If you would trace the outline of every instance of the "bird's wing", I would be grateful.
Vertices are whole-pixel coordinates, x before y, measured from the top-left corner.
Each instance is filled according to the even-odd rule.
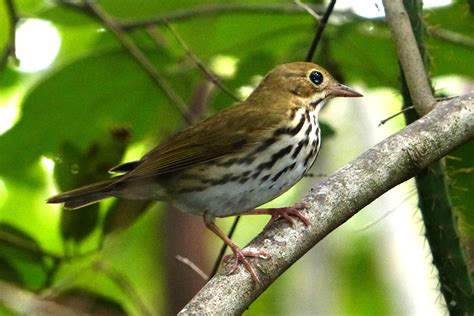
[[[249,105],[244,103],[221,112],[184,130],[157,147],[144,156],[139,162],[136,167],[121,178],[118,182],[124,182],[152,177],[175,171],[224,157],[237,151],[246,146],[256,146],[259,142],[260,135],[270,133],[273,128],[281,123],[285,116],[285,109],[271,111],[273,115],[268,115],[268,110],[261,107]]]

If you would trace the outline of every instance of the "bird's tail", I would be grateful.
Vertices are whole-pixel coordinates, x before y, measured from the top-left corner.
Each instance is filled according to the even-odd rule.
[[[115,178],[99,182],[66,192],[56,195],[47,199],[47,203],[64,203],[64,207],[70,209],[75,209],[83,207],[91,204],[96,203],[105,198],[112,196],[111,193],[113,190],[112,184],[118,180]]]

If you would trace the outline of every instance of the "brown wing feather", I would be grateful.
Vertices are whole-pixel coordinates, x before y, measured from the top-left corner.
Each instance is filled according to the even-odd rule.
[[[243,103],[219,113],[184,130],[151,151],[143,157],[140,164],[134,169],[122,177],[118,182],[137,180],[163,174],[221,158],[234,152],[244,146],[255,146],[259,141],[259,136],[269,132],[286,117],[286,108],[277,109],[272,108],[272,115],[268,115],[268,110],[261,106]]]

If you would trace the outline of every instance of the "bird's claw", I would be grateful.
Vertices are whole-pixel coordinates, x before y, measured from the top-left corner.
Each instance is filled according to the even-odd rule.
[[[227,275],[233,274],[237,269],[239,262],[241,262],[250,274],[254,283],[258,285],[260,282],[258,275],[253,267],[247,259],[247,257],[250,257],[264,259],[269,259],[270,255],[263,251],[258,251],[242,250],[238,248],[234,248],[236,249],[232,249],[234,253],[230,255],[225,256],[223,259],[223,263],[227,263],[230,260],[234,260],[230,269]]]
[[[265,229],[271,225],[272,223],[281,218],[285,219],[289,223],[291,227],[294,227],[295,223],[294,219],[292,217],[296,217],[303,222],[305,226],[309,226],[310,224],[309,220],[299,211],[309,207],[303,203],[299,203],[292,207],[276,208],[272,208],[266,209],[271,216],[271,218],[264,228]]]

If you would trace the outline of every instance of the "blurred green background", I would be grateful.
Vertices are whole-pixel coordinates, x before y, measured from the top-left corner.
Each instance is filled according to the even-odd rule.
[[[156,144],[187,125],[179,106],[189,108],[188,117],[197,120],[231,105],[236,100],[213,84],[196,64],[195,57],[214,72],[234,95],[244,98],[273,65],[304,59],[317,26],[315,19],[292,1],[203,1],[101,0],[96,3],[109,21],[120,21],[118,37],[80,1],[4,0],[0,5],[0,193],[0,288],[0,314],[14,315],[25,311],[18,300],[5,298],[5,293],[25,290],[43,300],[53,300],[74,310],[108,314],[157,315],[177,313],[205,282],[186,265],[176,260],[177,255],[187,258],[208,274],[211,270],[220,247],[220,241],[205,229],[201,218],[181,213],[166,204],[111,200],[76,211],[64,211],[59,205],[45,205],[45,199],[55,193],[108,177],[107,170],[121,162],[138,159]],[[423,234],[414,185],[408,182],[387,193],[325,239],[288,271],[245,312],[249,315],[273,314],[370,315],[445,315],[445,303],[438,290],[438,281]],[[313,61],[323,65],[341,81],[364,92],[365,99],[333,101],[322,111],[321,120],[325,127],[322,150],[313,170],[315,177],[309,177],[271,204],[280,206],[293,204],[311,186],[384,138],[403,128],[404,122],[401,116],[378,128],[378,122],[401,109],[398,64],[390,34],[383,19],[382,5],[377,1],[339,1]],[[460,95],[473,89],[474,74],[474,32],[473,5],[467,1],[426,1],[427,49],[432,60],[430,72],[437,94]],[[473,147],[470,143],[447,159],[451,190],[466,248],[474,253],[474,225],[471,193],[474,186],[472,174]],[[243,246],[260,232],[268,218],[250,219],[242,218],[233,240]],[[130,43],[151,62],[146,69],[122,44]],[[156,71],[170,85],[165,89],[150,77],[150,72]],[[14,5],[19,19],[13,29],[10,5]],[[191,57],[175,37],[177,33],[193,53]],[[217,224],[228,230],[233,219],[222,219]],[[321,13],[325,4],[319,2],[312,8]],[[165,92],[176,94],[181,101],[171,100]],[[175,34],[166,27],[166,20],[172,25]]]

